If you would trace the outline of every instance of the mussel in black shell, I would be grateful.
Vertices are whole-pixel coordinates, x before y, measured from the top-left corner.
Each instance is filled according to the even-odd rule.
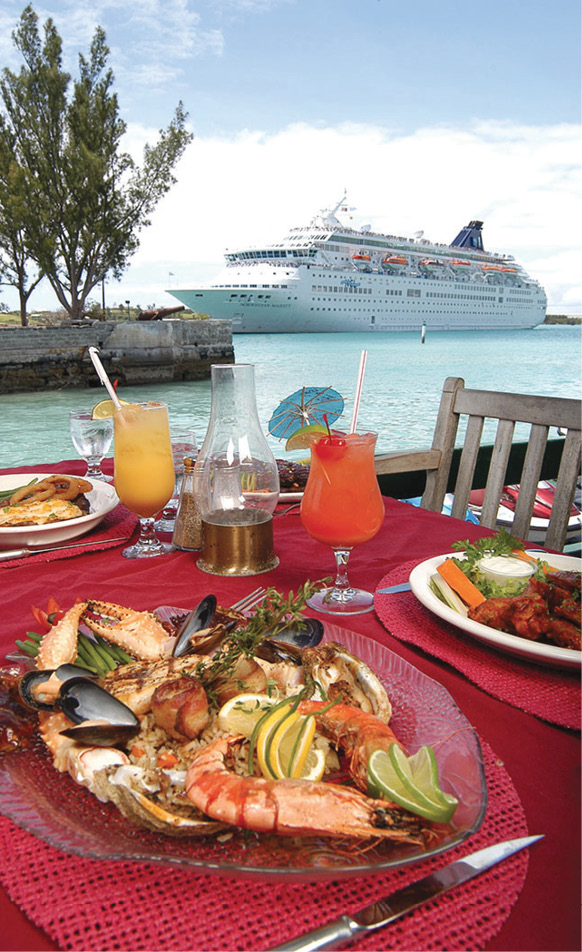
[[[19,682],[18,688],[20,696],[25,705],[35,710],[52,710],[61,684],[73,678],[93,679],[97,676],[81,666],[65,662],[55,669],[43,669],[30,671],[23,675]],[[52,677],[52,684],[43,692],[42,688]],[[44,695],[45,700],[41,700]]]
[[[175,658],[180,657],[188,651],[192,649],[191,637],[198,631],[202,631],[208,627],[216,610],[217,604],[217,598],[213,595],[207,595],[187,617],[180,627],[172,653]]]
[[[62,684],[55,706],[71,720],[76,726],[62,730],[62,734],[82,744],[106,747],[124,743],[140,731],[140,723],[137,717],[129,707],[111,695],[97,684],[84,678],[74,678]]]

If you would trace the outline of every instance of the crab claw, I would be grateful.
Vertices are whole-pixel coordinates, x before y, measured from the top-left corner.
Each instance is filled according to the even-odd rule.
[[[92,631],[107,640],[121,647],[139,660],[154,661],[170,657],[175,639],[173,639],[152,612],[140,612],[111,603],[93,600],[87,600],[82,622]]]

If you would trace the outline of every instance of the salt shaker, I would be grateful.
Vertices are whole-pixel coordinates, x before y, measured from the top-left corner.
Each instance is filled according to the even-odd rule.
[[[193,476],[195,461],[187,456],[184,460],[184,473],[181,487],[179,503],[176,515],[172,541],[175,546],[182,550],[198,550],[202,548],[202,525],[201,516],[193,492]]]

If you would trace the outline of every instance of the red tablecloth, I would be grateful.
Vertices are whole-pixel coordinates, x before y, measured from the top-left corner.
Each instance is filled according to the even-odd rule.
[[[580,948],[579,734],[545,723],[484,693],[454,669],[391,637],[373,612],[353,618],[345,625],[381,642],[445,686],[470,721],[502,761],[518,792],[531,833],[545,833],[545,838],[530,851],[528,877],[509,917],[487,949],[544,950],[574,950]],[[67,607],[79,595],[108,600],[138,608],[152,608],[160,604],[191,605],[211,590],[227,605],[261,584],[274,584],[281,590],[296,589],[303,581],[332,573],[331,551],[308,537],[295,513],[275,517],[275,546],[281,562],[277,571],[250,579],[223,579],[198,572],[193,555],[178,552],[158,559],[133,561],[123,559],[119,548],[2,571],[3,620],[0,629],[0,656],[6,653],[30,623],[29,604],[43,605],[52,594]],[[480,528],[387,499],[385,527],[372,542],[355,549],[349,562],[352,583],[372,588],[393,567],[411,559],[427,558],[450,550],[452,541],[484,535]],[[57,948],[40,929],[35,928],[0,889],[0,949],[52,949]],[[49,466],[53,471],[80,472],[79,463],[60,463]],[[389,948],[386,937],[378,948]]]

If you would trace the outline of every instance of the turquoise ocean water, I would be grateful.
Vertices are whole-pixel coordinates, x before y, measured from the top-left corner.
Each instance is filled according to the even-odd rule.
[[[346,428],[350,422],[361,350],[367,348],[368,356],[359,419],[378,431],[378,451],[390,451],[430,446],[443,382],[447,376],[463,376],[468,387],[581,398],[582,335],[580,326],[546,325],[530,331],[427,333],[425,344],[421,344],[419,334],[360,334],[236,335],[234,341],[236,362],[254,363],[259,416],[265,430],[277,403],[303,386],[331,386],[344,396]],[[75,457],[68,429],[68,409],[91,406],[106,393],[98,386],[84,390],[68,390],[0,396],[0,465],[5,468]],[[207,428],[210,405],[210,381],[127,388],[121,395],[128,399],[159,399],[167,402],[172,424],[193,427],[200,446]],[[268,438],[276,457],[286,457],[283,443]]]

